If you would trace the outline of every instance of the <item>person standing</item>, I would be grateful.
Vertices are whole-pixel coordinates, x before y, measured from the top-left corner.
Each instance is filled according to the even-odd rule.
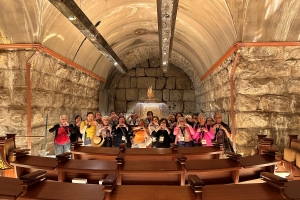
[[[114,147],[116,147],[118,148],[121,143],[126,143],[126,147],[129,148],[131,147],[131,138],[132,140],[131,127],[127,125],[126,125],[124,117],[120,117],[118,120],[118,124],[116,126],[113,130],[113,135]]]
[[[111,111],[109,124],[114,128],[118,123],[118,117],[115,111]]]
[[[178,120],[178,124],[175,128],[174,131],[173,135],[174,134],[176,138],[175,139],[175,144],[178,144],[178,147],[192,147],[193,145],[193,140],[192,135],[196,134],[195,133],[194,130],[190,125],[186,123],[186,121],[184,117],[179,117]]]
[[[167,127],[168,127],[168,120],[164,118],[162,118],[159,123],[159,126],[157,130],[153,132],[151,136],[156,138],[154,147],[155,146],[157,148],[170,148],[170,144],[174,137],[174,136],[171,132]]]
[[[213,140],[220,144],[223,144],[224,151],[234,152],[234,151],[231,145],[230,141],[231,135],[231,131],[228,125],[223,122],[222,120],[222,116],[220,113],[216,113],[214,117],[216,122],[213,126],[212,128],[213,128],[215,135],[215,139]]]
[[[103,123],[102,120],[102,115],[100,111],[97,111],[95,114],[95,120],[98,124],[102,124]]]
[[[199,114],[198,118],[198,122],[196,124],[194,128],[195,134],[193,137],[194,138],[195,146],[212,146],[212,139],[214,139],[214,134],[212,130],[205,122],[206,119],[204,115],[203,114]]]
[[[70,139],[72,144],[72,142],[75,142],[81,140],[82,140],[82,134],[80,132],[80,126],[82,119],[80,115],[77,115],[75,118],[75,122],[74,126],[73,124],[70,124],[70,128],[71,126],[74,132],[73,133],[72,135],[71,133]]]
[[[152,122],[153,118],[153,112],[152,111],[148,111],[147,113],[147,117],[145,118],[146,126],[147,126]]]
[[[82,138],[83,142],[85,146],[91,146],[91,141],[96,133],[96,131],[98,123],[95,121],[94,120],[94,114],[92,112],[88,112],[86,116],[87,117],[86,120],[81,122],[80,127],[80,131],[83,137]]]
[[[112,127],[109,123],[109,116],[104,116],[102,119],[103,124],[100,125],[99,129],[96,134],[96,136],[101,137],[102,137],[103,143],[100,145],[95,144],[92,146],[111,147],[112,147],[113,138],[112,137]]]
[[[141,119],[139,122],[137,127],[133,129],[133,141],[132,148],[146,148],[150,145],[152,141],[149,134],[147,130],[145,121]]]
[[[57,155],[71,151],[70,150],[70,140],[71,130],[69,126],[67,116],[65,115],[61,115],[60,118],[60,123],[49,129],[49,132],[55,132],[54,143],[55,156],[56,155]]]

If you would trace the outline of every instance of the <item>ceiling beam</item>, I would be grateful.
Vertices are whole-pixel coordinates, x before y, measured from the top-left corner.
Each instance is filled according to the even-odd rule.
[[[48,0],[51,4],[55,6],[77,29],[104,55],[107,59],[111,61],[116,68],[122,73],[125,74],[128,70],[127,68],[121,60],[116,54],[104,38],[98,31],[97,29],[76,3],[75,2],[74,0]]]
[[[163,72],[166,73],[168,69],[170,57],[171,56],[173,40],[177,13],[179,0],[157,0],[157,4],[158,26],[159,39],[160,53],[160,63],[162,67]]]

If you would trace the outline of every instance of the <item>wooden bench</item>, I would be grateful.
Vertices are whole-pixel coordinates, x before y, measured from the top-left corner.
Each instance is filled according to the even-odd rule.
[[[120,155],[123,155],[126,162],[127,161],[136,161],[140,160],[159,161],[174,161],[177,154],[177,151],[176,151],[171,148],[125,148],[120,151]]]
[[[117,162],[115,161],[99,160],[86,160],[70,159],[71,155],[71,153],[67,153],[59,155],[57,157],[59,163],[56,169],[58,172],[58,181],[63,182],[68,181],[70,183],[73,178],[80,178],[87,179],[88,183],[92,183],[97,184],[99,183],[99,180],[104,179],[106,178],[108,174],[116,174],[117,172]]]
[[[142,200],[153,200],[151,199],[160,200],[183,200],[181,199],[190,200],[196,200],[200,198],[200,193],[201,187],[199,190],[199,184],[197,181],[192,183],[191,186],[172,186],[140,185],[116,185],[117,179],[117,175],[110,175],[109,180],[103,182],[104,187],[103,191],[105,192],[105,200],[131,200],[135,199]],[[202,181],[200,185],[204,185]]]
[[[15,143],[15,134],[6,134],[6,136],[1,136],[0,139],[0,176],[9,177],[14,177],[14,171],[13,166],[10,165],[11,162],[14,161],[13,152],[16,148]]]
[[[31,174],[21,177],[24,186],[24,190],[25,194],[18,199],[23,200],[43,200],[47,199],[56,200],[82,200],[86,199],[91,200],[100,200],[104,199],[104,192],[102,191],[104,187],[102,185],[86,184],[78,184],[59,182],[51,182],[45,181],[46,171],[42,172],[38,170],[35,174]]]
[[[21,186],[22,182],[22,181],[18,180],[20,179],[5,177],[0,177],[0,199],[5,199],[14,200],[18,198],[23,192],[23,187]]]
[[[117,157],[118,163],[119,174],[118,179],[118,185],[124,184],[126,185],[130,184],[131,185],[151,185],[155,184],[166,185],[184,185],[185,183],[184,166],[186,158],[179,155],[176,161],[150,161],[146,160],[140,161],[124,161],[124,158],[121,156]]]
[[[80,141],[72,143],[72,148],[71,152],[73,155],[73,159],[90,160],[115,160],[118,155],[120,150],[117,148],[101,147],[81,146],[82,142],[83,141]]]
[[[54,169],[58,166],[58,162],[56,158],[33,156],[28,155],[29,151],[28,149],[24,150],[15,150],[15,154],[16,160],[10,164],[14,166],[15,174],[15,178],[19,178],[25,174],[26,174],[39,170],[46,170],[47,174],[47,176],[46,174],[47,179],[58,181],[58,175],[56,170]]]
[[[298,135],[289,135],[289,146],[288,148],[284,148],[284,151],[283,160],[282,160],[284,168],[290,173],[289,178],[292,179],[300,179],[300,140],[298,139]]]
[[[241,155],[239,154],[234,154],[232,153],[229,159],[221,159],[199,160],[187,160],[185,165],[186,171],[186,180],[189,175],[194,174],[200,177],[202,181],[206,184],[217,184],[238,183],[239,181],[239,171],[243,168],[239,165],[238,161],[241,157]]]
[[[221,154],[224,152],[218,147],[214,146],[206,146],[204,147],[196,147],[182,148],[178,148],[177,150],[178,154],[181,154],[188,158],[186,159],[188,160],[195,160],[214,159],[219,159]]]
[[[272,150],[264,150],[265,153],[262,155],[256,155],[243,157],[239,160],[239,164],[244,168],[240,170],[240,178],[239,176],[240,181],[246,181],[259,178],[261,172],[269,172],[273,174],[275,169],[275,165],[279,164],[282,161],[275,159],[276,151]]]
[[[264,150],[270,150],[273,144],[274,144],[274,140],[273,138],[261,137],[262,138],[258,137],[259,138],[261,138],[258,141],[258,154],[261,155],[262,155]],[[265,136],[264,134],[263,136]]]

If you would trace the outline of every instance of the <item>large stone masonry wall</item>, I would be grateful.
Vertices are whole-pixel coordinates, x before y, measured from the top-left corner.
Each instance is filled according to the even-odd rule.
[[[300,98],[300,47],[253,47],[251,48],[242,48],[240,57],[235,74],[235,101],[236,117],[237,139],[240,150],[246,148],[244,151],[250,151],[248,150],[256,145],[256,134],[266,134],[270,137],[274,138],[281,153],[288,143],[288,134],[299,134],[300,122],[300,106],[299,102]]]
[[[46,54],[40,53],[31,61],[31,110],[32,114],[31,119],[32,136],[44,136],[46,127],[46,116],[48,113],[48,129],[52,127],[54,124],[59,123],[59,116],[63,114],[67,115],[70,123],[74,123],[74,117],[79,114],[85,119],[87,111],[94,111],[98,110],[99,104],[99,97],[98,93],[100,85],[100,81]],[[1,117],[0,132],[6,132],[17,133],[18,136],[26,136],[27,132],[26,91],[26,63],[29,58],[34,52],[32,51],[2,51],[0,55],[0,65],[1,69],[0,73],[1,79],[0,83],[1,97]],[[37,150],[41,149],[44,142],[44,137],[35,137],[31,139],[32,143],[32,153],[37,155]],[[17,147],[27,146],[27,137],[17,137]],[[47,138],[48,150],[53,152],[53,134],[49,133]]]
[[[234,78],[235,110],[236,142],[238,153],[244,153],[244,155],[250,155],[257,143],[257,134],[266,134],[270,137],[274,138],[281,154],[284,147],[287,146],[288,138],[288,134],[299,134],[300,121],[299,110],[300,89],[299,85],[300,81],[300,48],[292,47],[254,47],[252,48],[242,48],[240,54]],[[201,102],[201,110],[209,115],[216,111],[221,111],[223,114],[223,118],[226,123],[230,122],[229,114],[230,106],[230,86],[229,79],[233,61],[235,55],[231,55],[216,71],[201,83],[200,89],[196,91],[196,96],[197,102]]]
[[[166,103],[171,113],[179,112],[188,113],[194,113],[196,108],[195,103],[195,91],[192,83],[189,77],[185,74],[183,70],[171,64],[167,73],[163,73],[159,65],[159,59],[150,59],[149,62],[145,62],[137,65],[136,67],[129,70],[127,74],[118,76],[112,85],[111,95],[111,100],[114,101],[114,108],[116,112],[131,113],[137,103],[147,99],[147,88],[152,85],[154,92],[156,98]]]

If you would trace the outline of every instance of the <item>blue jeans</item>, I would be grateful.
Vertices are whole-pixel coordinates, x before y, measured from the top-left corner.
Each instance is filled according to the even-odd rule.
[[[191,142],[178,142],[178,147],[193,147],[193,141],[189,141]]]
[[[66,143],[62,145],[60,145],[55,142],[54,141],[54,145],[55,155],[57,155],[71,151],[70,150],[70,142]]]

